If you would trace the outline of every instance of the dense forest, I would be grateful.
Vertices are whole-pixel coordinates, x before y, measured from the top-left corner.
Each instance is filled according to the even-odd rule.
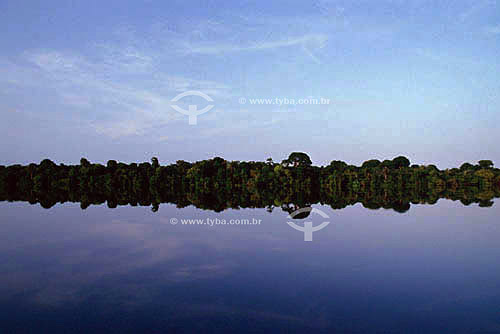
[[[111,160],[105,165],[91,163],[83,157],[78,165],[56,164],[47,158],[38,164],[0,166],[0,201],[27,201],[33,204],[40,203],[42,207],[49,208],[57,203],[79,202],[83,210],[93,204],[106,203],[111,209],[120,205],[151,206],[153,211],[157,211],[161,203],[173,203],[180,207],[193,205],[199,208],[220,211],[229,208],[267,208],[271,210],[278,207],[289,212],[316,203],[326,204],[337,210],[358,203],[369,209],[386,208],[406,213],[411,204],[434,204],[441,198],[461,201],[465,205],[476,203],[483,207],[493,206],[493,198],[500,197],[500,169],[494,168],[491,160],[482,160],[475,164],[465,163],[458,168],[440,170],[435,166],[410,165],[410,160],[402,156],[386,161],[370,160],[359,166],[350,165],[342,161],[333,161],[327,166],[313,166],[308,154],[295,152],[279,164],[270,158],[263,162],[227,161],[218,157],[193,163],[182,161],[161,167],[157,158],[152,158],[150,162],[125,164]]]

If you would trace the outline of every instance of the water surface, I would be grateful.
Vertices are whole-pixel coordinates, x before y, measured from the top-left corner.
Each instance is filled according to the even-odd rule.
[[[264,209],[226,210],[220,213],[188,207],[180,209],[163,203],[155,214],[147,207],[119,207],[111,210],[104,205],[81,210],[78,204],[59,204],[47,210],[24,202],[0,203],[0,323],[1,333],[34,332],[193,332],[344,332],[466,333],[475,332],[500,333],[500,238],[499,207],[480,208],[476,205],[464,206],[458,202],[441,200],[435,205],[414,205],[404,214],[389,210],[368,210],[360,204],[336,211],[327,206],[312,205],[329,215],[331,224],[314,234],[313,242],[304,242],[304,234],[287,226],[287,213],[278,208],[269,213]],[[209,219],[223,220],[240,219],[261,220],[259,225],[183,225],[181,219]],[[321,217],[311,215],[306,219],[319,225]],[[170,224],[172,218],[178,219],[178,224]]]

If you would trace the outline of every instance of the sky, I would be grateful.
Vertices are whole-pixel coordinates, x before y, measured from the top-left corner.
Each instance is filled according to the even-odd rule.
[[[434,164],[441,168],[459,167],[463,162],[490,159],[500,164],[500,107],[500,2],[491,0],[457,1],[396,0],[304,1],[114,1],[18,1],[2,0],[0,8],[0,164],[29,163],[48,158],[57,163],[77,164],[82,156],[93,162],[105,163],[111,159],[126,162],[148,161],[155,155],[163,165],[180,160],[195,161],[219,156],[229,160],[283,160],[293,151],[307,152],[315,165],[325,165],[334,160],[343,160],[356,165],[373,158],[384,160],[403,154],[416,164]],[[173,104],[187,111],[194,104],[199,110],[209,105],[214,107],[197,117],[196,124],[189,124],[187,116],[175,110]],[[206,94],[212,101],[196,96],[187,96],[172,102],[178,94],[194,91]],[[304,104],[314,100],[329,102],[321,104]]]

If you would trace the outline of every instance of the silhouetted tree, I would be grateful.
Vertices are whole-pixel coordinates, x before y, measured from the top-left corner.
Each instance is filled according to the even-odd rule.
[[[291,166],[295,167],[300,166],[311,166],[312,162],[310,158],[307,154],[300,152],[293,152],[289,155],[288,159],[282,160],[282,164],[286,166]]]
[[[405,168],[410,166],[410,160],[407,158],[403,156],[400,156],[393,159],[394,168]]]
[[[478,163],[481,168],[489,168],[493,167],[494,163],[490,160],[480,160]]]

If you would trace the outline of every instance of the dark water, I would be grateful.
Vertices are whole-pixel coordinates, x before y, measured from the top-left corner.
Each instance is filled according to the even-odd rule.
[[[304,234],[287,225],[287,213],[277,209],[270,213],[263,209],[228,210],[218,213],[192,208],[178,209],[171,205],[163,205],[156,214],[147,208],[94,206],[82,211],[77,204],[57,205],[49,210],[25,203],[0,203],[0,333],[176,332],[215,332],[258,333],[262,332],[419,333],[500,333],[500,227],[498,202],[493,208],[466,207],[456,202],[441,200],[434,206],[414,206],[404,214],[383,210],[374,211],[363,208],[360,204],[340,210],[314,205],[329,216],[331,222],[326,228],[313,233],[313,242],[304,242]],[[260,225],[171,225],[170,218],[215,220],[261,219]],[[311,215],[308,219],[318,226],[322,217]]]

